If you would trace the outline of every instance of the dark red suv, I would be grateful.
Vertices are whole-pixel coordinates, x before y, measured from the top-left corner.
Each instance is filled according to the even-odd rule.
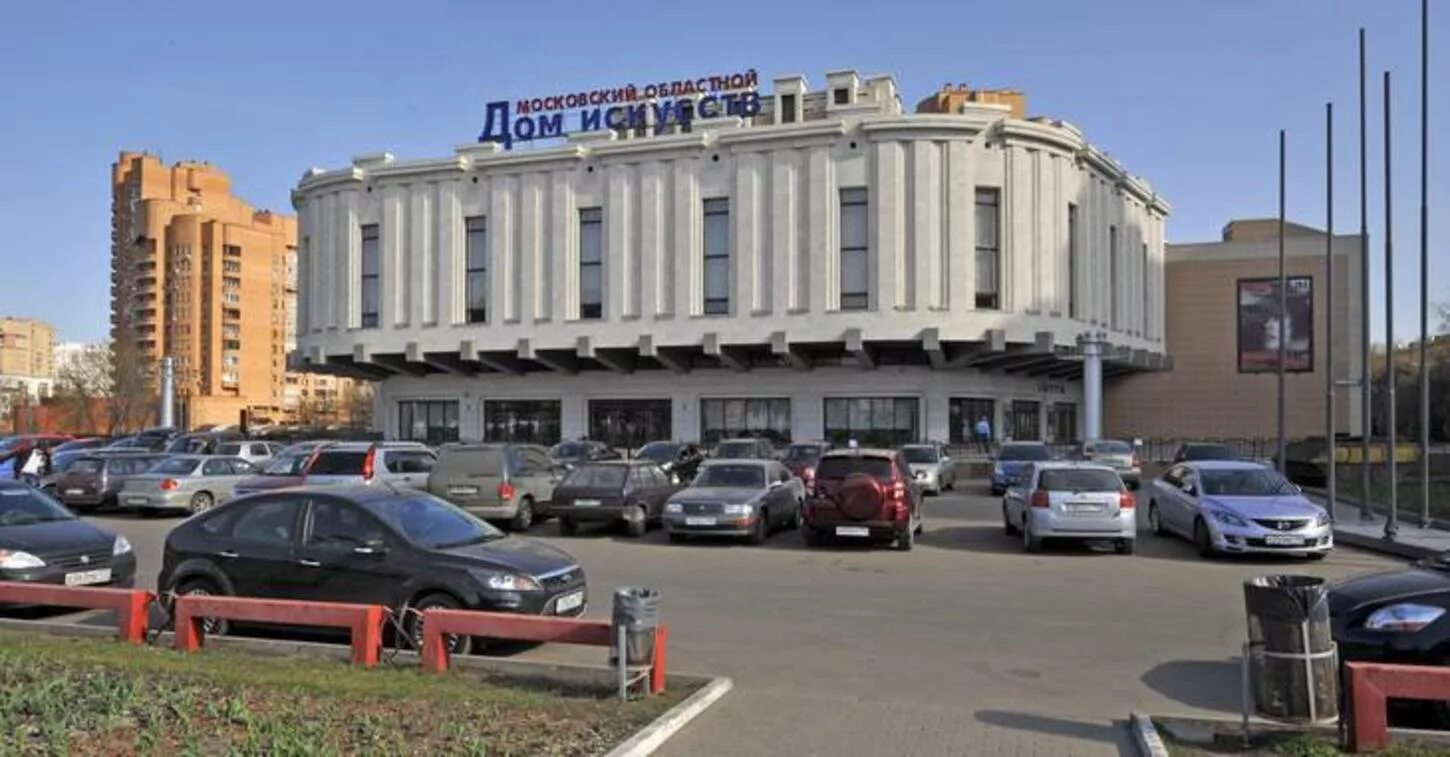
[[[807,546],[816,546],[827,536],[894,542],[897,550],[908,551],[913,548],[915,536],[922,531],[921,496],[907,464],[898,451],[875,449],[845,449],[827,452],[820,457],[807,493],[802,532]]]

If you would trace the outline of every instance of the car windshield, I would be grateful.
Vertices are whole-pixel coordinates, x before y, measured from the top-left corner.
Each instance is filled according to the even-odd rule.
[[[636,456],[641,459],[659,462],[672,461],[677,453],[678,446],[674,444],[665,442],[652,442],[640,448]]]
[[[261,475],[268,476],[293,476],[301,474],[301,470],[307,459],[307,455],[299,454],[273,458],[260,471]]]
[[[365,460],[367,456],[366,451],[346,451],[334,450],[319,453],[312,465],[306,472],[310,475],[362,475]]]
[[[191,454],[203,452],[206,446],[206,440],[199,438],[181,438],[172,442],[167,446],[166,451],[170,453],[186,454],[191,453]]]
[[[1269,496],[1292,493],[1294,487],[1277,472],[1264,468],[1257,469],[1207,470],[1199,470],[1204,493],[1208,495],[1231,496]]]
[[[558,444],[551,448],[549,454],[556,459],[568,459],[586,457],[588,450],[588,445],[577,442],[564,442]]]
[[[732,442],[724,442],[718,445],[715,452],[715,457],[728,459],[729,458],[745,458],[752,457],[756,454],[757,446],[755,442],[751,441],[734,441]]]
[[[1042,471],[1039,480],[1039,488],[1049,491],[1068,492],[1106,492],[1121,491],[1124,486],[1116,473],[1106,470],[1082,469],[1047,469]]]
[[[1128,454],[1132,452],[1132,447],[1125,442],[1113,440],[1091,442],[1088,449],[1095,454]]]
[[[789,447],[784,458],[789,461],[808,461],[816,459],[823,453],[823,449],[821,445],[811,444],[794,444]]]
[[[36,490],[28,488],[0,488],[0,526],[15,526],[39,523],[74,520],[75,516],[50,498]]]
[[[1234,460],[1238,458],[1227,445],[1212,444],[1198,444],[1185,446],[1183,459],[1188,460]]]
[[[561,486],[582,489],[603,489],[616,490],[622,488],[626,477],[627,469],[620,465],[586,465],[575,469],[561,482]]]
[[[103,461],[98,458],[79,458],[71,460],[70,464],[64,468],[65,472],[83,474],[97,473],[101,471],[103,467]]]
[[[1035,444],[1006,444],[999,450],[998,459],[1005,461],[1045,461],[1051,458],[1045,445]]]
[[[183,475],[192,473],[200,464],[200,460],[196,458],[169,458],[161,462],[149,470],[150,473]]]
[[[405,496],[363,500],[358,503],[402,534],[414,545],[426,549],[447,549],[494,540],[505,536],[501,531],[485,522],[442,500],[423,493],[415,493]]]
[[[879,457],[844,455],[823,458],[817,470],[817,478],[827,480],[843,479],[854,473],[866,473],[881,481],[889,481],[892,477],[892,462],[888,459]]]
[[[693,482],[694,487],[734,487],[757,488],[763,487],[765,479],[764,468],[759,465],[737,464],[717,464],[704,467]]]
[[[935,463],[939,461],[939,454],[936,448],[928,446],[909,446],[902,449],[903,455],[908,463]]]

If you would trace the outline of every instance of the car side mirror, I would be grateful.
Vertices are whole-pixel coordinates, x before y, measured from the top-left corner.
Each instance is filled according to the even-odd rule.
[[[381,540],[369,540],[354,547],[353,552],[355,555],[364,556],[379,557],[384,555],[388,552],[385,543]]]

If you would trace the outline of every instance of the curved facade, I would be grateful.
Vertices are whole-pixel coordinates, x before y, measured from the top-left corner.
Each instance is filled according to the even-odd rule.
[[[905,113],[892,78],[828,73],[826,90],[811,92],[800,76],[777,79],[758,116],[705,119],[652,136],[608,132],[574,135],[558,146],[510,153],[490,144],[464,145],[442,160],[396,161],[386,154],[358,157],[349,168],[308,171],[293,194],[300,222],[298,352],[311,369],[381,378],[376,418],[389,437],[465,438],[609,436],[623,445],[644,437],[703,439],[741,431],[796,438],[848,435],[884,441],[959,438],[962,418],[990,413],[995,436],[1030,436],[1029,414],[1035,411],[1038,438],[1076,436],[1081,369],[1074,342],[1084,331],[1105,332],[1112,346],[1108,374],[1163,366],[1163,199],[1062,122],[1013,118],[1010,106],[965,102],[944,113]]]

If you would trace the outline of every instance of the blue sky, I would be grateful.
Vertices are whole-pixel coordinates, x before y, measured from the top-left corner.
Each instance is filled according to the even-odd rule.
[[[1355,34],[1364,25],[1370,38],[1370,223],[1378,288],[1382,221],[1379,72],[1395,71],[1396,336],[1418,332],[1418,0],[1097,0],[891,2],[571,3],[407,2],[83,3],[7,2],[0,50],[0,136],[7,151],[0,176],[0,312],[51,320],[62,339],[99,339],[108,331],[109,166],[120,149],[147,149],[167,159],[208,159],[231,174],[235,191],[256,206],[290,211],[288,192],[308,166],[339,167],[356,154],[386,149],[401,157],[436,157],[477,136],[486,101],[756,68],[763,78],[803,72],[818,86],[826,70],[842,67],[895,75],[909,104],[948,81],[1023,89],[1033,113],[1067,119],[1158,189],[1176,208],[1168,226],[1170,241],[1214,240],[1228,218],[1274,215],[1277,129],[1289,129],[1289,214],[1295,221],[1323,223],[1323,102],[1337,102],[1337,228],[1358,228]],[[1450,3],[1432,3],[1432,78],[1442,93],[1432,103],[1432,301],[1450,297]],[[1382,335],[1382,299],[1375,295],[1376,336]]]

